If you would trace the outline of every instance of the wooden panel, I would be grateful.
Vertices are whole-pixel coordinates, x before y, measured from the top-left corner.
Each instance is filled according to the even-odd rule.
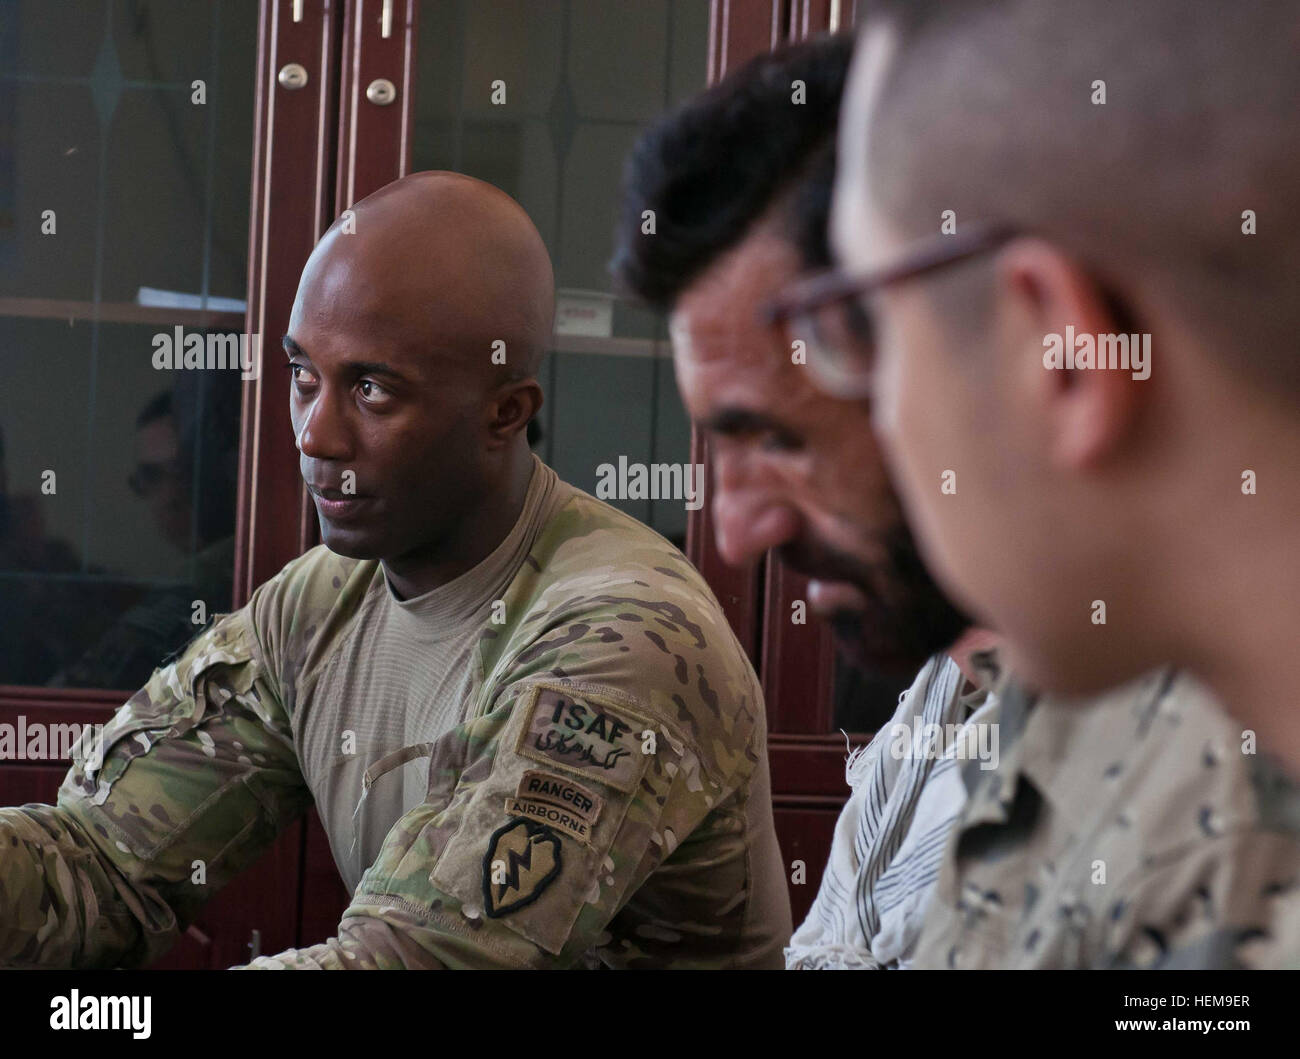
[[[28,721],[52,724],[89,724],[106,722],[117,708],[123,704],[132,692],[96,691],[69,689],[5,687],[0,689],[0,722],[17,726],[20,716],[25,716]]]
[[[788,33],[788,40],[802,40],[831,30],[833,19],[839,26],[843,26],[844,8],[852,0],[791,0]]]
[[[315,523],[299,473],[295,441],[289,419],[289,373],[280,369],[280,337],[285,333],[302,266],[333,215],[334,135],[336,124],[340,8],[334,0],[304,0],[302,21],[293,22],[293,4],[287,0],[263,0],[260,17],[247,325],[250,333],[262,336],[262,371],[244,390],[233,606],[243,606],[255,587],[271,577],[300,552]],[[280,85],[277,76],[283,65],[296,62],[307,68],[307,85],[294,90]]]
[[[29,803],[53,804],[57,790],[66,772],[66,767],[51,765],[18,765],[7,762],[0,770],[0,806],[21,806]]]
[[[335,936],[344,912],[352,896],[344,884],[333,857],[325,831],[316,810],[312,809],[308,815],[305,827],[305,842],[302,873],[302,900],[297,932],[297,945],[306,947],[316,944]]]
[[[414,59],[417,7],[414,0],[349,0],[344,22],[338,136],[336,215],[366,196],[409,172],[414,80]],[[367,99],[367,88],[379,78],[394,84],[397,93],[392,102],[382,106]],[[385,8],[390,12],[390,23],[384,23]]]
[[[845,776],[845,765],[850,749],[869,741],[869,736],[857,737],[848,745],[842,735],[804,736],[777,733],[769,736],[769,755],[774,799],[815,799],[824,804],[841,804],[848,799],[849,790]]]
[[[709,51],[708,84],[713,84],[754,56],[777,47],[783,39],[787,17],[783,0],[714,0],[711,11]]]
[[[790,805],[777,801],[774,805],[774,818],[791,900],[793,921],[796,927],[803,922],[816,896],[825,869],[838,815],[838,808],[811,808]],[[796,862],[802,862],[805,874],[803,883],[794,882]]]
[[[823,735],[833,731],[833,694],[835,651],[832,631],[828,623],[806,613],[803,624],[794,624],[793,603],[806,600],[808,579],[789,570],[773,555],[768,556],[761,676],[766,700],[769,731]]]

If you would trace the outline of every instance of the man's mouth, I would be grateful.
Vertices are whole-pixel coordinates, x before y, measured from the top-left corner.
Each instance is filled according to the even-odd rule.
[[[880,558],[871,563],[810,540],[781,550],[783,560],[810,579],[807,595],[808,608],[816,617],[830,621],[840,652],[861,668],[901,674],[922,664],[928,656],[950,645],[969,624],[969,619],[954,607],[930,577],[905,526],[880,533],[878,544]]]
[[[319,514],[331,522],[344,522],[355,520],[375,498],[353,494],[347,494],[337,488],[324,488],[308,485]]]

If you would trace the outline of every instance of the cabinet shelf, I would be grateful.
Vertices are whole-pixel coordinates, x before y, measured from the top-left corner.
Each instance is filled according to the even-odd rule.
[[[131,302],[93,302],[59,299],[23,298],[0,298],[0,317],[21,317],[52,320],[83,321],[135,324],[186,325],[197,328],[211,328],[235,331],[244,330],[246,316],[241,313],[142,306]]]

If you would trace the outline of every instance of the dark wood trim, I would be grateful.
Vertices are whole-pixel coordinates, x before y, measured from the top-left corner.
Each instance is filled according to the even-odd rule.
[[[828,31],[833,9],[836,9],[841,25],[844,25],[844,9],[852,0],[791,0],[788,36],[790,40],[803,40]]]
[[[753,56],[776,48],[783,40],[788,18],[786,0],[713,0],[710,22],[708,83],[713,84]]]
[[[0,709],[12,706],[18,708],[29,706],[48,708],[82,707],[93,708],[116,707],[121,705],[134,693],[135,689],[125,691],[75,688],[56,688],[40,686],[2,686],[0,690]]]
[[[304,0],[304,18],[295,24],[289,0],[264,0],[260,8],[247,326],[250,333],[262,335],[262,371],[244,387],[233,606],[243,606],[256,586],[271,577],[300,552],[303,493],[294,439],[288,418],[289,374],[278,369],[279,337],[285,333],[301,269],[332,215],[340,6],[335,0]],[[307,85],[290,90],[277,83],[278,70],[288,62],[300,62],[308,71]]]
[[[798,810],[823,810],[838,815],[845,803],[848,792],[847,785],[843,794],[835,795],[774,795],[772,801],[774,810],[779,811],[783,809]]]
[[[335,208],[336,216],[366,196],[410,171],[417,16],[417,0],[393,0],[390,36],[382,36],[383,0],[348,0],[344,22],[338,120],[338,151]],[[380,77],[392,82],[398,92],[393,102],[386,105],[373,104],[366,97],[367,86]]]
[[[95,724],[106,723],[117,709],[130,697],[130,692],[123,695],[114,692],[104,693],[102,700],[90,700],[89,697],[100,693],[80,691],[58,698],[49,695],[24,697],[12,693],[23,689],[6,688],[0,700],[0,724],[18,725],[19,718],[25,716],[30,721],[42,724]],[[26,764],[25,760],[3,759],[0,763],[3,767]]]
[[[806,798],[825,799],[835,807],[841,806],[850,792],[843,773],[850,748],[866,744],[870,737],[854,737],[847,747],[843,735],[790,735],[782,733],[769,733],[768,746],[774,804],[801,804]]]
[[[769,732],[827,733],[833,730],[833,702],[835,651],[832,631],[828,623],[806,613],[804,624],[793,624],[793,603],[802,600],[806,605],[808,579],[789,570],[772,554],[768,554],[761,675],[768,712]]]

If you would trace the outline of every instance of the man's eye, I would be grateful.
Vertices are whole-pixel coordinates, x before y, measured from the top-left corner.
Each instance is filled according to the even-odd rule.
[[[315,378],[305,366],[291,361],[287,366],[291,374],[293,382],[301,386],[310,385],[315,382]]]
[[[866,307],[854,299],[846,304],[844,316],[844,326],[849,336],[858,343],[871,343],[874,339],[874,327],[871,314]]]
[[[362,379],[358,385],[364,399],[372,404],[385,402],[391,398],[391,394],[372,379]]]
[[[781,452],[788,452],[797,451],[801,446],[797,440],[782,432],[769,430],[761,433],[759,440],[760,446],[764,451]]]

